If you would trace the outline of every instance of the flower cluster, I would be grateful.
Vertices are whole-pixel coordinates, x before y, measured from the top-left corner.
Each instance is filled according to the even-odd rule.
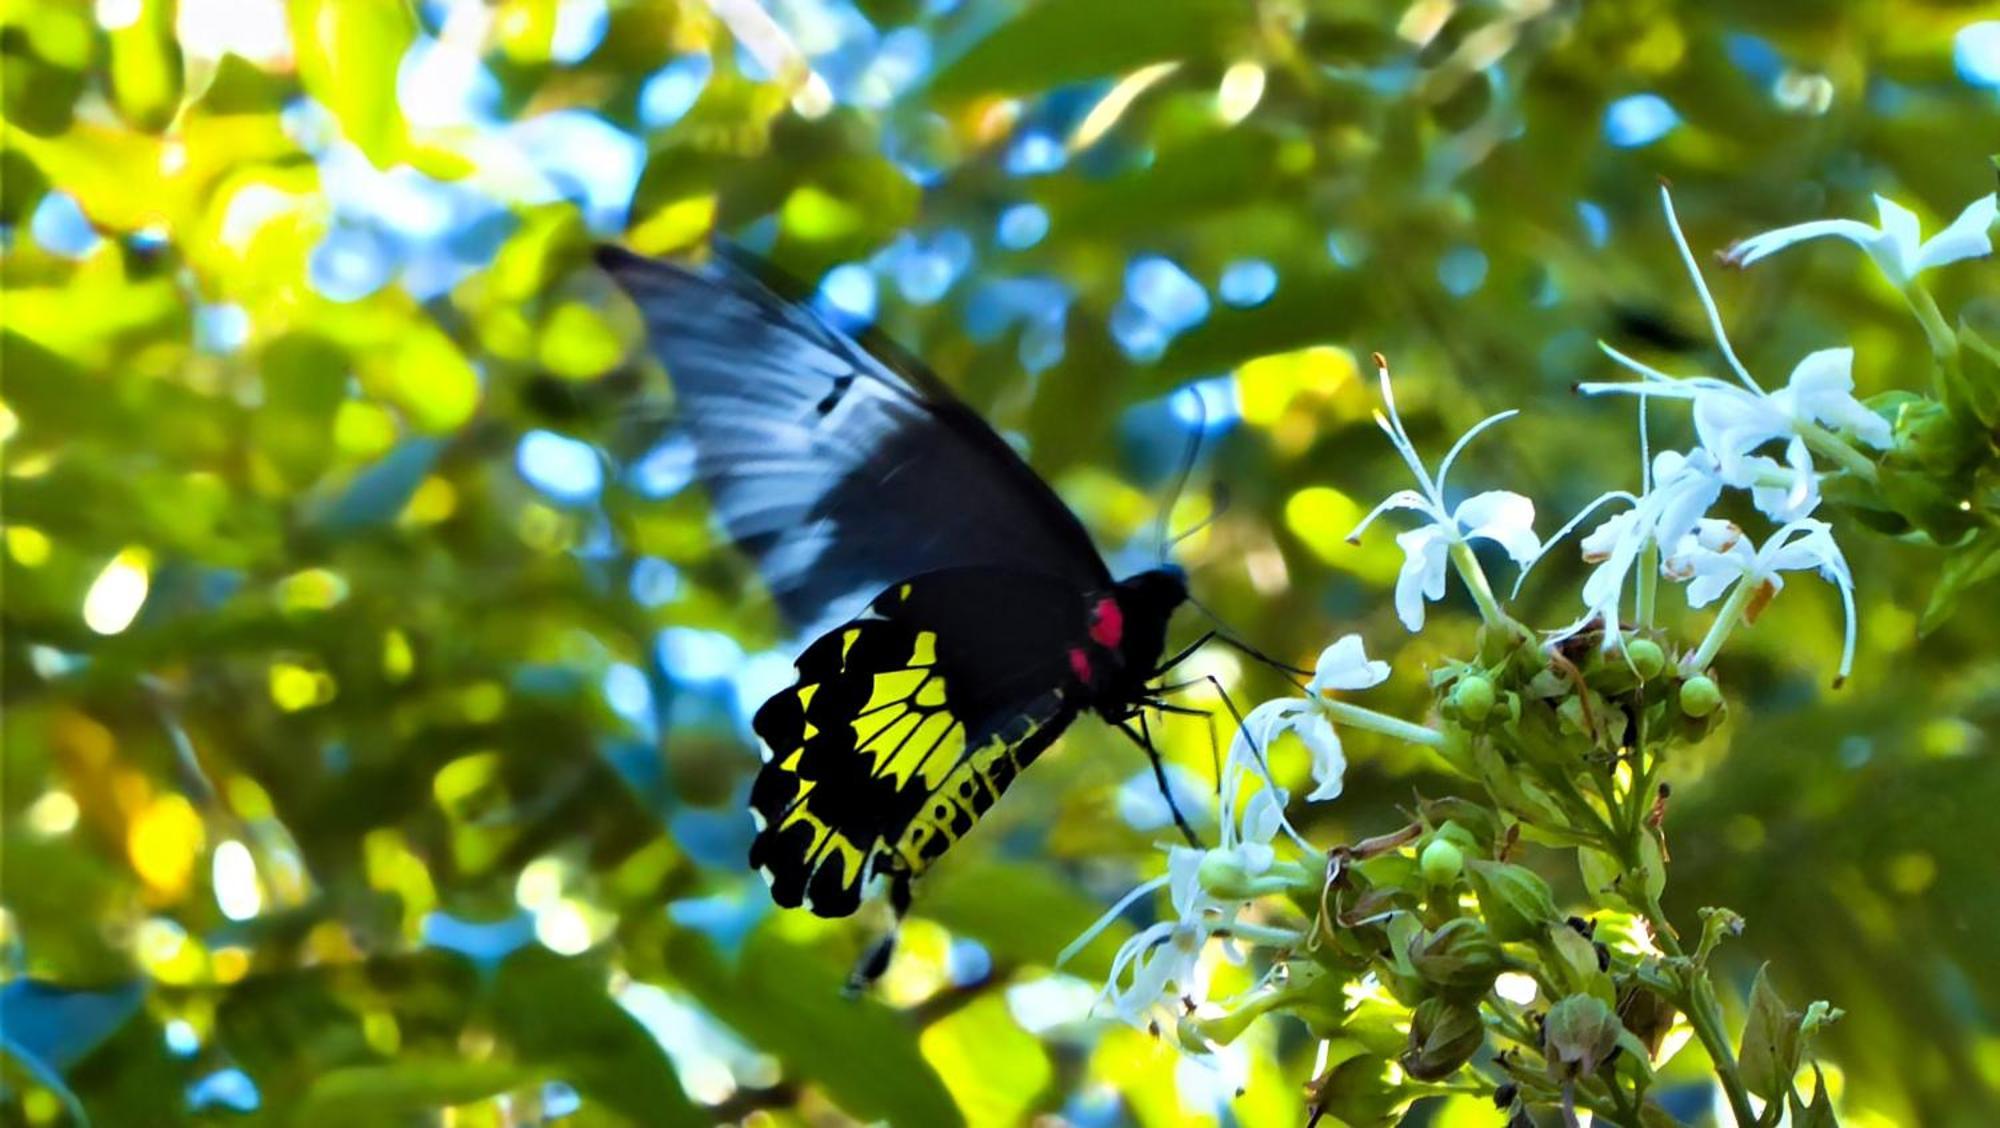
[[[1835,534],[1835,521],[1856,513],[1964,552],[2000,535],[2000,517],[1951,518],[1972,508],[1964,476],[1989,472],[2000,452],[1973,439],[2000,432],[2000,350],[1948,328],[1917,280],[1923,270],[1990,252],[1995,198],[1977,200],[1938,236],[1921,241],[1915,215],[1880,197],[1881,228],[1833,219],[1783,228],[1738,242],[1723,259],[1746,267],[1799,242],[1832,235],[1862,246],[1917,313],[1941,373],[1936,401],[1905,392],[1864,401],[1856,394],[1853,348],[1823,347],[1798,360],[1784,386],[1768,391],[1739,357],[1663,187],[1666,223],[1707,317],[1724,374],[1668,375],[1606,344],[1603,353],[1638,380],[1580,383],[1582,393],[1638,400],[1639,490],[1607,490],[1544,541],[1531,499],[1505,489],[1455,495],[1449,474],[1470,440],[1516,414],[1502,411],[1469,428],[1431,472],[1399,415],[1387,363],[1378,356],[1381,428],[1415,482],[1385,498],[1351,530],[1352,542],[1392,511],[1418,518],[1394,538],[1404,557],[1393,591],[1397,618],[1416,633],[1455,573],[1482,618],[1474,656],[1430,671],[1435,711],[1420,725],[1345,699],[1386,683],[1392,671],[1350,633],[1323,650],[1308,680],[1244,716],[1222,766],[1219,845],[1168,848],[1164,873],[1132,890],[1076,946],[1163,889],[1172,911],[1119,949],[1099,1005],[1199,1056],[1215,1055],[1259,1015],[1282,1011],[1304,1022],[1321,1041],[1309,1117],[1386,1123],[1421,1095],[1480,1092],[1523,1120],[1586,1108],[1620,1123],[1646,1123],[1654,1069],[1692,1038],[1703,1045],[1738,1124],[1760,1123],[1753,1099],[1817,1123],[1825,1092],[1806,1098],[1792,1086],[1816,1032],[1840,1013],[1824,1003],[1788,1012],[1762,982],[1736,1057],[1706,965],[1711,950],[1743,924],[1728,910],[1705,910],[1699,943],[1685,947],[1661,910],[1669,791],[1659,773],[1671,748],[1703,739],[1724,709],[1711,665],[1733,632],[1757,618],[1793,573],[1815,572],[1839,592],[1846,624],[1837,677],[1849,675],[1856,651],[1855,579]],[[1430,750],[1438,768],[1474,786],[1476,797],[1419,798],[1406,827],[1375,838],[1319,850],[1295,830],[1269,752],[1289,735],[1309,753],[1307,803],[1337,800],[1348,768],[1342,730],[1364,729]],[[1488,541],[1518,568],[1515,586],[1572,534],[1588,567],[1575,620],[1540,633],[1520,624],[1489,582],[1474,545]],[[1523,855],[1529,844],[1574,851],[1590,904],[1569,916]],[[1698,643],[1679,647],[1659,604],[1660,581],[1679,586],[1689,611],[1718,608]],[[1663,400],[1687,405],[1694,445],[1651,452],[1648,406]],[[1211,998],[1209,978],[1220,960],[1263,968],[1246,992]],[[1723,513],[1756,513],[1757,534]]]

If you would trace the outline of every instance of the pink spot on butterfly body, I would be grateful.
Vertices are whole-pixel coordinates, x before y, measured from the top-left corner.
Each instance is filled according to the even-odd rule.
[[[1079,645],[1068,648],[1067,655],[1071,668],[1077,679],[1086,687],[1094,682],[1094,672],[1087,651]]]
[[[1089,635],[1092,641],[1108,650],[1117,650],[1122,639],[1123,623],[1122,611],[1114,597],[1106,597],[1099,600],[1092,608]]]

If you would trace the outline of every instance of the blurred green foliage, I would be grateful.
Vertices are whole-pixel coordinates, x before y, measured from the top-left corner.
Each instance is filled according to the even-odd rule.
[[[1684,372],[1710,364],[1705,328],[1653,203],[1666,176],[1698,250],[1799,219],[1866,214],[1877,190],[1940,219],[1993,186],[1995,7],[1949,0],[1841,5],[1290,0],[801,0],[719,3],[102,0],[0,4],[0,257],[4,484],[4,1057],[8,1119],[30,1123],[422,1122],[449,1108],[452,1123],[1013,1122],[1058,1110],[1077,1124],[1296,1123],[1314,1047],[1265,1023],[1238,1098],[1138,1032],[1082,1021],[1119,929],[1054,975],[1054,955],[1155,858],[1131,751],[1084,723],[929,881],[880,999],[841,1000],[840,980],[869,933],[771,910],[741,862],[753,752],[742,719],[788,662],[776,616],[649,428],[660,386],[629,311],[585,262],[593,237],[671,253],[728,230],[923,355],[1057,484],[1107,547],[1142,551],[1185,427],[1163,395],[1198,379],[1221,408],[1200,478],[1228,486],[1227,514],[1180,547],[1198,595],[1261,647],[1302,658],[1347,629],[1396,663],[1384,700],[1424,709],[1426,668],[1465,648],[1477,617],[1459,603],[1407,642],[1387,604],[1395,549],[1341,538],[1402,472],[1370,423],[1369,350],[1395,357],[1405,417],[1426,444],[1507,406],[1528,414],[1472,457],[1458,480],[1535,496],[1545,528],[1638,471],[1630,410],[1568,393],[1607,372],[1597,337]],[[1723,664],[1735,708],[1701,756],[1673,766],[1671,914],[1726,902],[1750,917],[1734,982],[1767,960],[1787,998],[1833,998],[1849,1013],[1821,1042],[1847,1124],[1981,1125],[2000,1119],[2000,893],[1995,890],[2000,597],[1989,584],[1918,641],[1940,554],[1843,526],[1861,592],[1862,652],[1850,685],[1828,692],[1840,608],[1810,588],[1779,602]],[[1809,349],[1853,342],[1862,395],[1901,386],[1924,346],[1896,295],[1847,249],[1825,246],[1714,283],[1750,367],[1780,374]],[[1386,830],[1433,777],[1413,751],[1356,735],[1346,796],[1309,812],[1322,842]],[[1542,622],[1569,619],[1580,565],[1543,566],[1523,596]],[[1988,261],[1939,277],[1943,306],[1999,318]],[[1168,733],[1173,761],[1206,780],[1209,742],[1198,723]],[[1252,700],[1279,689],[1219,652],[1205,666]],[[1419,1106],[1441,1125],[1490,1123],[1488,1110]]]

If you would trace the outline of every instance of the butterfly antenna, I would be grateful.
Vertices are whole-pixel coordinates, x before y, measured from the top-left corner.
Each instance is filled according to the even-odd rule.
[[[1227,509],[1230,499],[1228,492],[1222,483],[1216,483],[1211,491],[1211,505],[1209,513],[1189,528],[1173,536],[1168,543],[1169,548],[1177,545],[1212,525],[1222,516]]]
[[[1174,508],[1191,475],[1200,452],[1201,441],[1207,425],[1207,413],[1205,399],[1194,389],[1184,389],[1175,395],[1190,395],[1193,399],[1196,415],[1196,422],[1169,493],[1159,516],[1157,536],[1157,559],[1160,564],[1166,564],[1169,548],[1181,538],[1169,538],[1170,522]]]

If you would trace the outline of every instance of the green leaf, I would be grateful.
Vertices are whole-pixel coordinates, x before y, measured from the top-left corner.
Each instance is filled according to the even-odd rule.
[[[981,860],[971,864],[943,867],[927,885],[918,907],[919,914],[984,944],[998,960],[1036,966],[1052,967],[1058,953],[1098,920],[1104,909],[1044,868],[1017,863]],[[1110,925],[1064,965],[1064,972],[1098,982],[1107,977],[1117,950],[1132,931],[1121,919]]]
[[[918,1050],[912,1025],[901,1015],[872,998],[847,999],[843,991],[847,972],[814,947],[785,938],[768,922],[749,936],[731,967],[704,937],[684,934],[675,937],[667,957],[679,984],[720,1020],[756,1046],[779,1057],[791,1071],[822,1087],[845,1111],[858,1118],[899,1124],[947,1126],[963,1123],[963,1117],[943,1083]]]
[[[318,1077],[288,1116],[287,1122],[303,1125],[327,1125],[392,1122],[452,1105],[464,1104],[534,1085],[553,1075],[512,1062],[408,1058],[389,1063],[336,1068]]]
[[[971,1124],[1018,1124],[1032,1122],[1035,1111],[1052,1105],[1054,1073],[1048,1054],[1037,1039],[1015,1023],[1003,995],[991,992],[926,1028],[920,1040],[924,1055],[936,1068]]]
[[[114,101],[123,117],[137,128],[159,132],[172,120],[181,100],[183,72],[181,52],[174,31],[174,5],[166,0],[141,0],[138,14],[106,35],[110,44],[110,71]]]
[[[1109,76],[1157,62],[1223,57],[1254,30],[1255,9],[1229,0],[1055,0],[1034,5],[1018,17],[1004,23],[939,72],[929,90],[935,97],[950,100],[990,94],[1005,95],[1044,90],[1061,84]]]
[[[569,1082],[583,1096],[637,1122],[662,1125],[703,1124],[709,1121],[684,1095],[672,1065],[657,1041],[607,993],[607,974],[584,960],[565,958],[538,946],[521,948],[500,965],[492,989],[493,1022],[523,1063]]]
[[[328,108],[340,123],[343,133],[378,167],[387,167],[399,160],[407,136],[398,105],[396,89],[399,66],[418,29],[413,10],[402,0],[373,0],[357,3],[346,0],[291,0],[288,16],[301,79],[306,91]]]
[[[1792,1092],[1792,1080],[1799,1066],[1801,1047],[1799,1034],[1801,1013],[1789,1010],[1769,981],[1767,964],[1760,969],[1752,988],[1748,1015],[1739,1050],[1739,1064],[1745,1084],[1751,1092],[1767,1101],[1784,1100]]]
[[[1308,1096],[1316,1113],[1353,1128],[1370,1128],[1394,1124],[1398,1119],[1397,1110],[1402,1101],[1397,1086],[1391,1084],[1385,1074],[1386,1060],[1364,1052],[1341,1062],[1309,1086]]]
[[[1967,542],[1949,551],[1919,623],[1919,634],[1928,635],[1950,619],[1961,597],[1966,590],[2000,574],[2000,529],[1985,529]]]
[[[1790,1095],[1789,1102],[1791,1113],[1790,1121],[1792,1128],[1838,1128],[1838,1122],[1821,1070],[1815,1065],[1814,1070],[1815,1086],[1813,1099],[1809,1105],[1803,1101],[1795,1091]]]

